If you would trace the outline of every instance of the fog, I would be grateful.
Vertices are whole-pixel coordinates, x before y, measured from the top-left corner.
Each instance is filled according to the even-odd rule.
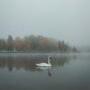
[[[90,44],[89,40],[90,36],[90,0],[0,0],[0,38],[6,38],[9,36],[7,35],[12,35],[14,37],[18,36],[22,37],[26,35],[30,35],[32,34],[37,35],[41,35],[54,38],[59,40],[63,40],[71,45],[78,46],[89,46]]]

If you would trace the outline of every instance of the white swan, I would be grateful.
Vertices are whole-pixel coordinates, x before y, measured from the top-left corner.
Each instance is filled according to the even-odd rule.
[[[49,55],[48,59],[48,63],[41,63],[35,65],[39,66],[51,66],[50,59],[51,57]]]

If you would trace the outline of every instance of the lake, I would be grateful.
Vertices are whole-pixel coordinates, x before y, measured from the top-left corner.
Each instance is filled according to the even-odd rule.
[[[63,54],[57,53],[59,54],[53,53],[42,54],[34,53],[36,54],[24,53],[0,53],[0,90],[90,90],[90,53],[75,53]],[[39,63],[43,62],[47,62],[47,59],[50,54],[51,58],[51,62],[52,66],[50,67],[37,67],[36,64]]]

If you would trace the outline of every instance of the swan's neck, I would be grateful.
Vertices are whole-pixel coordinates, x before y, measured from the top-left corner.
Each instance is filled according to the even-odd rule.
[[[51,58],[48,58],[48,64],[50,64],[51,66],[50,59]]]

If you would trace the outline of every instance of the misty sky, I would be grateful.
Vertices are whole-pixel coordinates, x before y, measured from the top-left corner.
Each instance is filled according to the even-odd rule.
[[[9,36],[7,35],[12,35],[14,37],[18,36],[22,37],[23,36],[32,34],[37,35],[41,35],[49,37],[52,37],[58,39],[63,40],[66,42],[71,44],[72,45],[79,45],[84,46],[90,45],[90,40],[89,42],[90,34],[90,0],[0,0],[0,38],[6,38]]]

